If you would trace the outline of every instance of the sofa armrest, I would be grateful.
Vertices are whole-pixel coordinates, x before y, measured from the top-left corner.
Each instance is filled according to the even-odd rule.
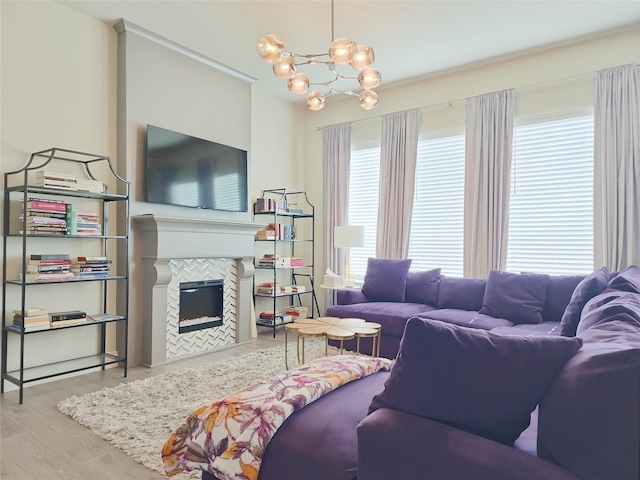
[[[338,289],[336,299],[338,305],[348,305],[360,303],[365,303],[368,301],[366,297],[359,288],[347,288],[343,289]]]
[[[441,480],[473,479],[478,480],[538,480],[542,479],[565,480],[578,480],[570,472],[552,463],[513,448],[429,419],[390,409],[382,408],[367,416],[357,427],[358,445],[358,480],[388,480],[400,478],[404,480],[422,480],[426,478]]]

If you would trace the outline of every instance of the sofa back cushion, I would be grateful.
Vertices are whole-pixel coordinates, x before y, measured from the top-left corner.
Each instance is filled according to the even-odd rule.
[[[441,269],[437,268],[431,270],[425,271],[409,272],[406,281],[405,302],[425,304],[433,306],[437,305]]]
[[[576,287],[571,296],[570,301],[566,307],[561,319],[561,335],[568,336],[575,336],[578,324],[583,309],[586,303],[605,289],[609,281],[609,272],[607,267],[602,267],[584,278]]]
[[[608,289],[622,291],[637,293],[640,293],[640,268],[632,265],[619,272],[619,273],[611,278],[607,287]]]
[[[437,304],[436,306],[441,309],[455,309],[473,311],[479,311],[481,307],[487,281],[486,279],[480,279],[443,276],[440,279]]]
[[[640,329],[635,324],[617,320],[592,326],[577,336],[584,340],[583,348],[563,367],[541,401],[538,419],[538,455],[562,466],[584,480],[608,479],[625,480],[637,480],[640,476]]]
[[[585,307],[582,315],[576,330],[578,335],[595,326],[615,321],[619,321],[634,325],[640,330],[640,294],[636,293],[613,291],[607,290],[590,300]]]
[[[547,288],[545,304],[542,315],[545,322],[560,322],[566,308],[570,302],[573,293],[578,284],[586,277],[583,275],[551,275]]]
[[[434,320],[412,317],[407,323],[397,357],[383,391],[373,398],[369,412],[385,407],[433,419],[505,444],[512,444],[530,423],[530,415],[557,372],[580,347],[581,339],[556,336],[538,337],[500,336],[487,331],[456,326]]]
[[[491,270],[489,276],[483,299],[482,306],[478,312],[495,317],[507,319],[516,324],[531,323],[539,323],[543,322],[542,313],[546,299],[547,286],[549,282],[549,274],[524,273],[520,274],[495,270]]]
[[[393,302],[404,302],[405,298],[406,284],[408,274],[412,259],[397,260],[387,259],[369,258],[363,286],[362,290],[368,301]]]

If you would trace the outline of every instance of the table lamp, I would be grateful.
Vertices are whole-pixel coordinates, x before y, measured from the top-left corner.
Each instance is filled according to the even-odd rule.
[[[345,287],[350,288],[354,286],[355,282],[355,274],[351,262],[351,256],[350,251],[351,247],[364,247],[364,227],[360,226],[336,226],[334,229],[334,246],[346,248],[345,260],[342,273],[343,277],[343,283]]]

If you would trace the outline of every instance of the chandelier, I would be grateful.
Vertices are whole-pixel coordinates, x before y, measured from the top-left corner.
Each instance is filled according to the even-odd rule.
[[[381,82],[380,72],[369,66],[376,60],[373,48],[367,45],[359,45],[354,41],[348,38],[334,38],[334,0],[331,0],[331,37],[332,41],[328,53],[310,54],[300,54],[286,51],[283,40],[276,34],[268,34],[259,39],[256,46],[259,56],[268,63],[273,64],[274,74],[278,77],[288,80],[288,88],[292,93],[300,95],[307,94],[306,106],[311,110],[316,111],[321,110],[324,106],[326,96],[335,93],[358,96],[361,107],[368,110],[376,107],[379,102],[378,95],[373,89],[379,86]],[[325,81],[312,82],[306,73],[298,71],[298,68],[306,65],[326,65],[332,78]],[[362,92],[356,92],[348,88],[340,88],[340,81],[357,80]],[[355,76],[350,76],[339,73],[336,67],[348,64],[359,73]],[[309,87],[318,86],[324,90],[313,89],[308,93]]]

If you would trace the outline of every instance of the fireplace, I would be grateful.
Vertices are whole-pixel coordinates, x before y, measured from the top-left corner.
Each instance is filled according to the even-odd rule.
[[[219,279],[214,280],[205,280],[193,282],[186,282],[180,283],[179,306],[179,318],[178,325],[180,334],[209,328],[222,326],[224,313],[223,302],[223,281]]]
[[[174,217],[152,214],[133,216],[137,228],[133,235],[140,235],[142,240],[140,249],[142,298],[142,365],[153,367],[184,357],[205,353],[248,341],[254,329],[252,306],[254,261],[254,235],[263,224],[227,220]],[[207,312],[210,317],[220,316],[221,325],[214,328],[207,328],[180,332],[181,306],[190,305],[189,301],[180,300],[184,294],[181,284],[201,284],[220,279],[222,286],[222,313]],[[191,322],[197,325],[198,321],[190,317]]]

